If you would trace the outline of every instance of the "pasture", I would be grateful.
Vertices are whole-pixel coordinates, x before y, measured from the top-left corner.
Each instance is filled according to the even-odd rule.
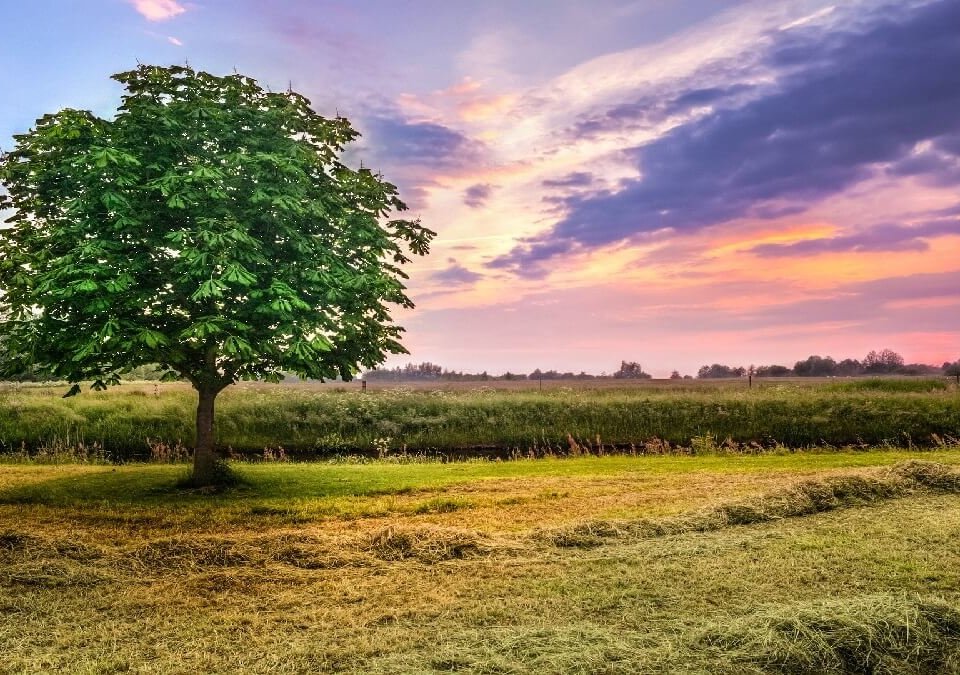
[[[219,493],[176,488],[188,466],[177,461],[176,439],[190,439],[191,393],[178,385],[139,384],[64,400],[58,387],[7,387],[0,395],[0,434],[6,449],[0,480],[0,673],[241,673],[355,672],[597,673],[960,672],[960,394],[941,379],[761,383],[647,383],[632,387],[479,388],[373,388],[363,395],[352,385],[244,386],[225,391],[219,417],[221,442],[255,452],[256,460],[232,463],[242,483]],[[449,461],[455,450],[507,447],[517,459]],[[110,462],[137,445],[151,462]],[[321,447],[335,433],[342,442]]]

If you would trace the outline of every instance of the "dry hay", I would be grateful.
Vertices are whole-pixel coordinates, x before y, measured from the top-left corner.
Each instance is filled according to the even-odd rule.
[[[212,537],[192,537],[182,536],[151,541],[127,552],[123,557],[125,562],[136,569],[148,572],[159,571],[196,571],[208,568],[229,567],[248,565],[254,561],[248,548],[231,539]]]
[[[382,560],[391,561],[414,560],[420,562],[429,563],[478,557],[492,552],[494,545],[490,539],[472,531],[462,529],[433,527],[400,527],[390,526],[376,533],[365,548],[366,552]]]
[[[692,514],[658,520],[646,519],[616,521],[608,520],[592,520],[536,533],[535,537],[561,547],[596,547],[611,540],[647,538],[696,531],[711,531],[738,525],[747,525],[803,516],[925,492],[960,492],[960,471],[939,463],[911,460],[896,465],[878,477],[853,475],[803,481],[789,488],[748,500],[724,504]]]
[[[760,672],[781,673],[960,673],[960,609],[941,600],[909,598],[881,595],[794,605],[774,605],[727,624],[709,627],[695,645],[719,659],[739,664],[738,672],[749,672],[748,665]]]

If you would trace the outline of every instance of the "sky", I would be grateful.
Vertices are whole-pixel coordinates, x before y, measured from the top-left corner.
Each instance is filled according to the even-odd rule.
[[[911,362],[940,363],[960,357],[960,5],[957,0],[759,0],[462,0],[274,0],[33,0],[4,6],[5,38],[0,48],[0,149],[45,113],[72,106],[110,117],[123,92],[108,76],[139,64],[184,64],[218,74],[239,71],[278,91],[293,86],[323,115],[346,115],[363,136],[347,153],[348,163],[373,167],[398,186],[414,217],[438,233],[430,255],[411,264],[409,290],[417,309],[395,312],[411,354],[392,358],[387,365],[428,360],[454,370],[614,372],[622,360],[638,361],[655,376],[694,372],[703,364],[791,364],[812,354],[861,358],[870,350],[892,348]]]

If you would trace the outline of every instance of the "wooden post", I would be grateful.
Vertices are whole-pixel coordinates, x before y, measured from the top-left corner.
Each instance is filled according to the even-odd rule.
[[[361,391],[365,393],[367,388],[367,384],[366,380],[361,380]]]

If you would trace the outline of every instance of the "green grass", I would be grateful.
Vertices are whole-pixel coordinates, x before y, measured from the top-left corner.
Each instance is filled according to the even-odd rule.
[[[587,457],[513,462],[236,465],[245,486],[213,495],[173,489],[183,466],[6,465],[0,476],[0,673],[241,673],[357,672],[599,673],[960,672],[960,451],[899,450],[740,456]],[[572,544],[556,535],[591,530],[597,539]]]
[[[741,383],[697,383],[668,386],[658,383],[621,388],[592,387],[502,390],[462,386],[448,390],[384,389],[365,393],[327,388],[253,385],[234,386],[220,396],[217,415],[217,443],[234,451],[258,454],[267,449],[305,456],[385,452],[389,454],[492,452],[507,455],[625,452],[643,454],[670,452],[757,452],[781,446],[796,448],[837,446],[933,446],[952,443],[960,436],[960,393],[944,380],[918,378],[796,384],[766,382],[749,390]],[[182,385],[128,386],[61,400],[62,389],[38,387],[0,390],[0,453],[39,456],[45,462],[67,461],[79,454],[91,461],[143,457],[192,443],[194,394]]]

